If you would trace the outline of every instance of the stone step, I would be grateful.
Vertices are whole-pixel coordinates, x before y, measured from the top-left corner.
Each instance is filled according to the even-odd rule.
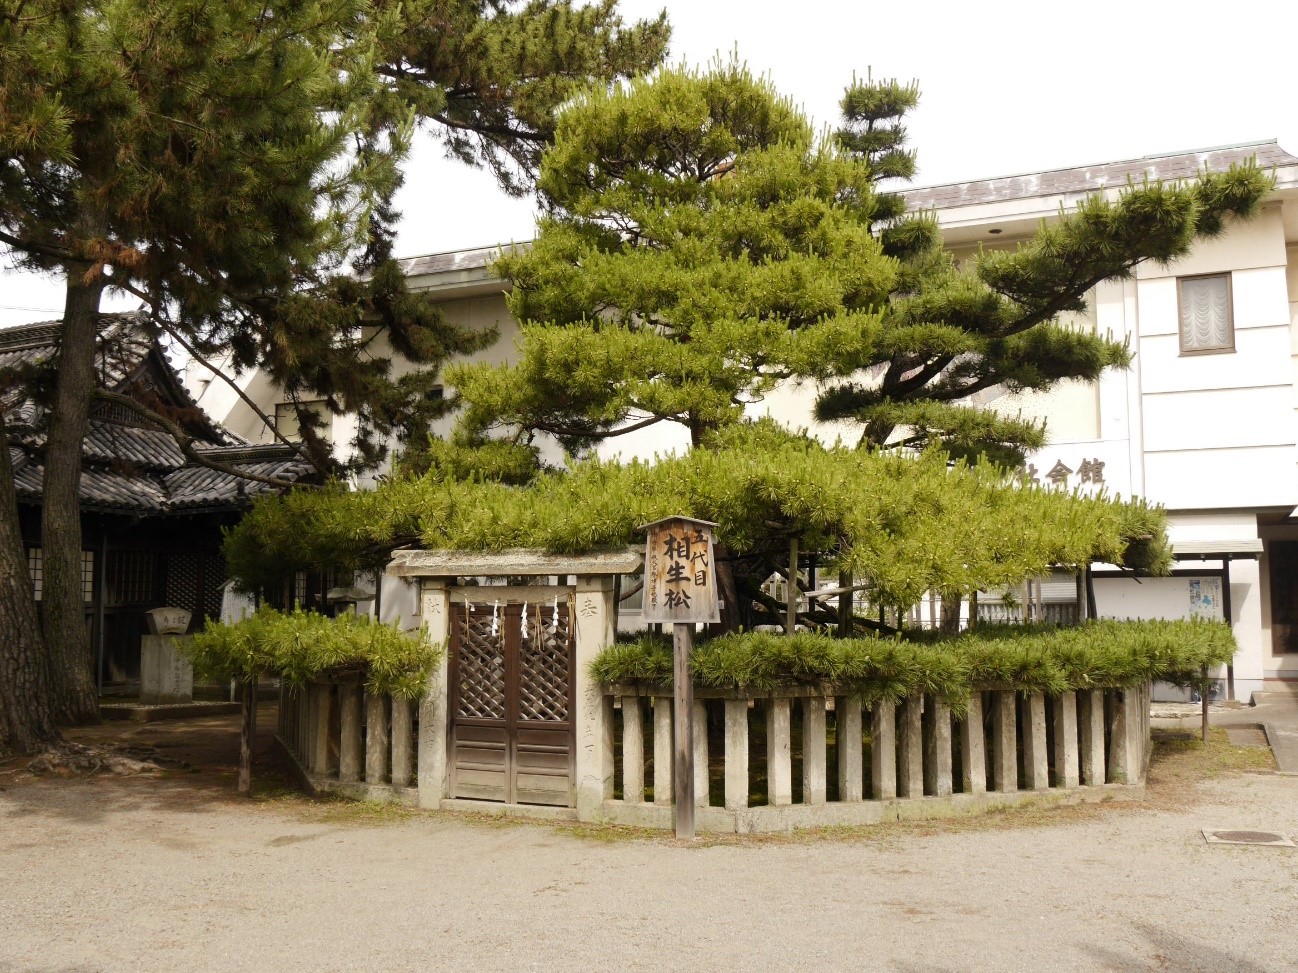
[[[1255,705],[1271,701],[1290,702],[1298,698],[1298,682],[1283,684],[1270,684],[1268,689],[1255,691],[1252,696],[1252,701]]]

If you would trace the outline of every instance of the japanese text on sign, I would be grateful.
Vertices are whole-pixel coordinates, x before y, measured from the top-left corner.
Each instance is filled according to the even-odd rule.
[[[719,605],[717,600],[711,524],[684,518],[671,518],[649,525],[646,549],[644,619],[649,622],[719,622]]]

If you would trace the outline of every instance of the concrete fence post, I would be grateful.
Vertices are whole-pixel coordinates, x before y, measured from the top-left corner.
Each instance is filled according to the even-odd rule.
[[[725,807],[730,810],[739,810],[748,808],[749,777],[748,701],[744,699],[726,699],[725,704],[725,784],[724,799]]]
[[[878,700],[871,711],[871,764],[872,798],[876,800],[893,800],[897,795],[897,749],[895,703],[891,700]]]
[[[1106,781],[1105,721],[1104,690],[1085,690],[1078,693],[1079,746],[1080,776],[1082,783],[1089,786],[1103,785]]]
[[[974,690],[970,696],[965,717],[961,722],[960,736],[961,744],[962,787],[963,793],[976,794],[985,793],[987,788],[986,771],[986,758],[983,713],[983,700],[981,692]]]
[[[856,697],[838,696],[835,701],[838,797],[840,801],[860,802],[864,797],[863,774],[863,758],[862,707],[860,699]]]
[[[1049,788],[1049,759],[1047,741],[1046,708],[1044,694],[1039,692],[1030,692],[1025,697],[1023,709],[1023,725],[1025,782],[1029,790],[1043,790]]]
[[[363,763],[362,732],[362,689],[358,683],[344,683],[339,686],[340,710],[340,718],[339,781],[355,782],[360,780]]]
[[[949,796],[953,792],[952,741],[952,723],[950,705],[934,696],[927,701],[925,713],[924,754],[924,781],[926,793],[941,797]]]
[[[898,796],[905,798],[923,797],[924,776],[923,767],[922,722],[923,697],[916,695],[906,699],[901,708],[898,777]]]
[[[708,717],[706,703],[701,700],[695,700],[693,708],[694,777],[695,806],[701,808],[708,807],[710,803],[709,745],[708,740]]]
[[[1071,788],[1079,786],[1080,780],[1079,768],[1077,694],[1073,691],[1066,691],[1056,698],[1054,712],[1055,760],[1055,778],[1053,782],[1056,786]]]
[[[802,700],[803,727],[802,744],[803,802],[807,804],[825,804],[827,799],[827,718],[825,697],[811,696]]]
[[[326,683],[317,683],[310,686],[312,709],[312,751],[310,765],[311,772],[318,775],[327,775],[330,769],[331,719],[332,686]]]
[[[623,801],[641,804],[644,800],[644,755],[642,709],[640,696],[624,696],[621,700],[621,708],[623,719],[622,755],[623,771]]]
[[[431,579],[423,582],[421,594],[421,612],[429,641],[446,646],[446,650],[431,673],[419,706],[419,726],[416,756],[417,764],[419,806],[436,810],[444,798],[450,797],[450,782],[448,778],[449,687],[448,674],[450,647],[450,612],[449,593],[445,579]]]
[[[1012,792],[1018,790],[1016,693],[1011,690],[998,690],[993,693],[993,748],[992,759],[994,788],[1000,792]]]
[[[407,697],[395,696],[391,698],[391,783],[397,787],[409,787],[412,783],[414,768],[413,727],[413,709],[411,701]]]
[[[654,801],[656,805],[670,806],[674,799],[674,767],[672,698],[668,696],[656,696],[653,701],[654,728],[653,733],[654,767]]]
[[[791,743],[791,715],[790,700],[786,698],[776,698],[767,701],[767,750],[768,804],[772,806],[785,806],[792,804]]]
[[[388,697],[384,694],[366,694],[365,777],[366,782],[372,784],[381,784],[388,782],[391,745],[390,724],[388,712]]]

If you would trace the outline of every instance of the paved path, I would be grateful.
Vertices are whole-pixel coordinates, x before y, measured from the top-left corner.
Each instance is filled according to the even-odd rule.
[[[293,797],[246,805],[229,798],[228,782],[181,778],[0,783],[0,970],[39,973],[106,971],[394,971],[483,970],[882,970],[915,973],[955,971],[1281,971],[1298,969],[1298,850],[1205,845],[1203,827],[1256,828],[1298,836],[1298,778],[1254,774],[1204,785],[1191,805],[1168,809],[1065,811],[1047,826],[931,832],[887,828],[853,840],[783,840],[683,847],[665,839],[600,841],[534,825],[496,825],[432,814],[384,821],[321,808]]]
[[[1256,705],[1235,713],[1219,721],[1226,726],[1232,722],[1255,723],[1261,724],[1264,728],[1281,773],[1298,775],[1298,692],[1272,692],[1255,693]]]
[[[1254,705],[1235,708],[1215,707],[1210,714],[1210,724],[1217,726],[1262,726],[1281,774],[1298,775],[1298,689],[1291,691],[1267,691],[1254,694]],[[1177,718],[1154,719],[1155,726],[1178,727],[1193,732],[1200,726],[1201,715],[1186,708],[1186,714]]]

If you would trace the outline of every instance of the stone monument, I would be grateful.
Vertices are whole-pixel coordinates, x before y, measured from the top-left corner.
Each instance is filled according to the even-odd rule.
[[[145,612],[150,634],[143,635],[141,643],[141,702],[147,704],[189,702],[193,700],[193,671],[191,663],[179,650],[178,644],[185,636],[191,620],[191,612],[180,608],[162,607]]]

